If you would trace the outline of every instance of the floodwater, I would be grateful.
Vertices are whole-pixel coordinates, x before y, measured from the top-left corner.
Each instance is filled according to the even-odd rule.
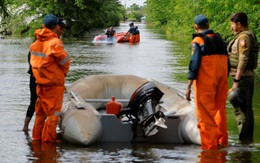
[[[216,151],[201,151],[200,146],[191,144],[153,144],[131,143],[123,143],[96,144],[89,146],[79,146],[67,143],[64,141],[53,145],[32,143],[31,138],[31,131],[28,135],[22,132],[23,123],[25,115],[29,102],[29,75],[26,73],[28,68],[27,55],[29,46],[32,40],[28,38],[18,39],[8,39],[0,40],[0,53],[1,57],[0,68],[0,111],[1,115],[0,122],[0,153],[1,163],[11,163],[44,162],[49,163],[68,162],[72,163],[113,162],[119,163],[130,162],[156,162],[160,163],[175,162],[179,163],[208,162],[220,162],[218,163],[233,162],[258,163],[260,160],[260,99],[259,88],[255,90],[254,102],[255,124],[254,142],[249,144],[243,144],[239,142],[232,109],[229,103],[227,103],[229,142],[230,146],[228,148]],[[71,41],[64,40],[65,47],[72,57],[71,66],[67,79],[67,83],[71,83],[76,80],[85,75],[100,74],[129,74],[152,78],[175,88],[184,93],[186,86],[186,82],[187,66],[189,58],[189,45],[181,43],[165,37],[165,35],[156,29],[150,29],[144,24],[137,24],[141,33],[141,42],[133,45],[126,43],[119,44],[95,43],[92,42],[95,35],[103,33],[101,28],[94,31],[88,37]],[[124,23],[114,29],[118,32],[127,31],[129,25]],[[30,125],[30,130],[33,126],[34,118]]]

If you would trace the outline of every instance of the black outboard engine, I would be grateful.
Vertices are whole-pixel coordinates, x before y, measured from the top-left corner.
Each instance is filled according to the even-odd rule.
[[[150,136],[156,134],[158,130],[157,131],[157,127],[161,127],[166,128],[168,127],[164,124],[165,121],[163,112],[159,111],[156,112],[155,108],[160,102],[160,100],[164,94],[164,93],[159,90],[153,82],[149,81],[148,81],[138,88],[132,95],[128,104],[126,108],[122,109],[122,111],[116,116],[120,117],[124,116],[128,117],[128,121],[134,125],[134,126],[140,123],[143,129],[146,136]]]

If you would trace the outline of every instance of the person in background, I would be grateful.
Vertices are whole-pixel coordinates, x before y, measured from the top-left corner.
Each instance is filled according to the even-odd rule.
[[[107,40],[111,41],[112,39],[113,41],[113,38],[116,32],[113,28],[112,25],[110,28],[106,30],[105,34],[107,35]]]
[[[42,29],[35,30],[36,41],[30,45],[30,63],[32,67],[33,74],[36,80],[36,91],[38,98],[36,102],[35,108],[36,116],[34,125],[32,133],[32,137],[34,141],[38,140],[44,142],[56,142],[57,135],[56,133],[56,129],[62,105],[63,97],[65,86],[64,86],[66,77],[69,70],[70,62],[70,57],[68,53],[64,50],[63,44],[59,37],[64,31],[67,27],[65,20],[60,20],[52,14],[48,14],[43,18],[43,22]]]
[[[131,22],[130,24],[129,22],[129,27],[130,27],[128,31],[127,31],[125,35],[128,36],[136,35],[137,27],[135,27],[133,22]],[[139,30],[138,29],[138,31],[139,31]]]
[[[186,92],[186,99],[190,101],[191,99],[191,87],[193,84],[194,92],[194,96],[196,108],[196,112],[198,119],[198,127],[200,132],[201,140],[201,148],[204,150],[217,150],[218,148],[227,147],[228,145],[227,121],[226,110],[226,103],[228,87],[228,73],[229,68],[228,55],[225,42],[222,39],[219,34],[217,34],[212,30],[209,29],[209,19],[204,15],[202,14],[195,17],[195,21],[194,28],[196,32],[193,36],[191,47],[191,56],[188,75],[187,77],[188,81]]]
[[[28,58],[29,68],[27,72],[28,73],[30,74],[29,86],[30,90],[30,103],[26,112],[26,116],[24,122],[23,130],[24,132],[28,132],[29,130],[29,125],[32,117],[33,117],[35,110],[35,104],[37,99],[36,86],[36,80],[32,72],[32,70],[30,62],[30,52],[28,52]],[[65,21],[65,20],[60,18],[58,24],[60,27],[64,27],[64,28],[68,29],[68,27]],[[64,32],[63,28],[59,28],[62,30],[58,31],[58,36],[60,37],[63,33]],[[36,39],[35,37],[34,41],[34,43]]]
[[[140,33],[139,28],[138,30],[138,26],[136,26],[136,32],[135,33],[139,35]]]
[[[28,72],[30,76],[29,84],[30,92],[30,103],[27,110],[26,115],[24,122],[23,130],[24,132],[28,132],[29,130],[29,124],[33,115],[34,115],[35,109],[35,105],[37,98],[36,87],[36,83],[35,79],[36,80],[34,76],[33,75],[30,62],[30,51],[28,54],[28,58],[29,68]]]
[[[129,24],[130,28],[125,35],[126,38],[130,37],[129,38],[129,43],[136,43],[140,41],[140,32],[137,26],[134,26],[134,23],[132,22]]]
[[[233,79],[233,84],[228,97],[230,102],[233,106],[238,129],[239,133],[239,140],[245,140],[252,141],[253,137],[254,127],[254,116],[252,107],[252,103],[254,91],[254,70],[257,66],[259,46],[257,39],[254,33],[249,30],[248,23],[248,19],[246,14],[242,12],[237,12],[230,17],[232,33],[235,35],[235,38],[229,42],[228,49],[229,56],[231,65],[231,75]]]

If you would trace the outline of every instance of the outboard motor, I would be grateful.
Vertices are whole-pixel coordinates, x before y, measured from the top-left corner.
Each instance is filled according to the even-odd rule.
[[[157,127],[167,128],[167,127],[164,123],[165,121],[163,112],[155,110],[156,105],[160,103],[160,100],[164,94],[164,93],[159,90],[153,82],[149,81],[148,81],[138,88],[132,95],[128,104],[126,108],[122,109],[122,111],[116,116],[120,117],[125,116],[128,118],[128,122],[132,123],[133,126],[137,126],[137,124],[141,124],[142,127],[146,136],[150,136],[155,134],[158,132]]]

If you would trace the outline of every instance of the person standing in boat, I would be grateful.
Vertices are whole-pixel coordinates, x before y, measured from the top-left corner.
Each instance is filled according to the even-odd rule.
[[[107,39],[108,41],[112,41],[114,36],[115,36],[116,32],[113,28],[112,25],[110,28],[106,30],[105,35],[106,33]]]
[[[39,140],[43,142],[56,142],[57,135],[56,134],[56,129],[62,105],[63,100],[63,96],[65,88],[65,79],[69,70],[70,62],[70,57],[68,53],[64,50],[63,44],[59,37],[64,31],[67,26],[65,20],[60,20],[52,14],[44,16],[43,23],[43,28],[35,30],[36,41],[30,46],[30,63],[32,67],[33,74],[36,80],[36,90],[38,98],[36,102],[35,108],[36,116],[34,125],[32,135],[33,140]]]
[[[196,32],[193,36],[191,47],[191,56],[188,75],[187,77],[188,81],[186,92],[186,99],[190,101],[191,99],[190,95],[191,93],[191,85],[194,89],[194,96],[198,121],[198,127],[200,132],[201,140],[201,148],[204,150],[216,150],[221,147],[228,147],[227,119],[226,112],[226,105],[228,86],[228,80],[229,68],[228,55],[225,43],[220,36],[220,35],[209,29],[209,19],[204,15],[203,14],[195,16],[195,21],[194,28]]]
[[[254,124],[254,115],[252,107],[253,96],[254,90],[254,70],[257,66],[259,48],[259,44],[257,38],[253,32],[249,31],[248,24],[248,19],[246,14],[242,12],[237,12],[230,17],[232,33],[236,35],[234,39],[230,41],[228,47],[228,51],[230,59],[231,67],[231,75],[233,79],[232,91],[235,91],[229,94],[229,102],[233,105],[234,109],[235,117],[239,133],[239,139],[242,141],[249,141],[249,142],[253,140]],[[233,94],[238,96],[235,98],[231,96]]]

